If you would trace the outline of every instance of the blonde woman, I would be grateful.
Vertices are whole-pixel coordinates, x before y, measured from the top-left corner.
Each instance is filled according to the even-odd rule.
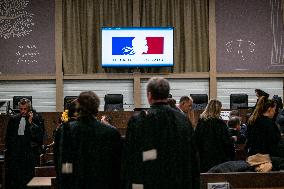
[[[214,166],[233,159],[234,157],[234,148],[233,143],[229,135],[227,126],[224,121],[220,118],[220,114],[222,106],[221,102],[217,100],[213,99],[209,101],[209,102],[204,111],[201,115],[196,128],[195,133],[196,140],[200,161],[200,172],[207,172],[210,168],[214,167]]]

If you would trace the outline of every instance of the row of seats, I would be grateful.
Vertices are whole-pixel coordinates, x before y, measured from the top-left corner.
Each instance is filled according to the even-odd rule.
[[[231,110],[241,108],[248,108],[248,95],[246,94],[231,94],[230,97],[230,108]],[[207,106],[208,102],[208,95],[206,94],[192,94],[190,95],[193,100],[193,110],[201,110],[205,108]]]
[[[105,103],[104,107],[104,111],[114,111],[112,110],[122,111],[123,109],[123,95],[121,94],[107,94],[104,99]],[[231,94],[230,97],[230,109],[237,109],[243,107],[248,107],[248,95],[246,94]],[[206,94],[192,94],[190,95],[193,100],[193,110],[201,110],[205,108],[208,102],[208,95]],[[18,109],[18,103],[22,98],[26,98],[30,100],[32,103],[32,96],[14,96],[13,99],[13,109]],[[77,96],[66,96],[64,99],[64,107],[66,108],[73,100],[77,98]]]

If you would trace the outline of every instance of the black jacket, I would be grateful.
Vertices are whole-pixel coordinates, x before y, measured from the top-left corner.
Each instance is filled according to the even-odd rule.
[[[72,133],[74,129],[78,126],[78,122],[74,120],[69,121],[69,122],[61,124],[59,128],[57,128],[54,134],[54,149],[53,147],[54,153],[54,161],[56,170],[58,186],[59,189],[70,188],[72,187],[72,183],[73,175],[71,174],[66,174],[62,173],[62,164],[66,163],[70,163],[73,164],[73,151],[72,146],[73,138]]]
[[[211,118],[206,120],[202,119],[199,119],[195,132],[196,141],[200,159],[200,166],[201,172],[207,172],[208,170],[216,165],[223,163],[230,160],[234,159],[234,146],[230,137],[229,134],[227,125],[225,124],[223,120],[215,118]]]
[[[92,117],[84,117],[86,118],[81,118],[71,124],[71,128],[72,142],[70,142],[72,154],[73,169],[72,180],[70,181],[69,188],[78,189],[118,189],[120,186],[120,179],[121,157],[121,138],[119,132],[114,127],[103,124]]]
[[[125,183],[125,188],[130,189],[133,184],[142,184],[144,189],[186,189],[199,188],[199,171],[193,139],[193,131],[191,123],[184,115],[164,104],[156,104],[151,106],[147,113],[142,112],[138,115],[133,116],[129,121],[125,141],[125,148],[123,158],[123,176]],[[151,152],[155,153],[151,160],[144,157]]]
[[[278,115],[277,114],[276,123],[279,125],[281,133],[284,133],[284,109],[280,110],[280,111]]]
[[[233,128],[229,128],[229,135],[230,137],[235,136],[237,137],[237,141],[234,141],[235,144],[245,144],[246,140],[246,137],[239,131]]]
[[[248,155],[253,155],[258,153],[265,154],[269,154],[272,156],[278,156],[278,154],[277,150],[281,135],[279,130],[277,126],[273,121],[273,120],[263,115],[256,119],[255,123],[252,125],[248,125],[248,137],[246,146],[248,150]]]

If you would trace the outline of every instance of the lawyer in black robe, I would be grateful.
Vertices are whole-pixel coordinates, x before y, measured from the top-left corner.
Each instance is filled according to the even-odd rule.
[[[273,119],[263,115],[260,115],[256,120],[254,124],[250,125],[248,125],[248,139],[246,145],[247,145],[248,153],[249,155],[253,155],[258,153],[265,154],[270,154],[270,156],[275,156],[275,157],[279,156],[278,151],[278,146],[281,136],[280,130],[279,129]]]
[[[197,126],[195,130],[195,134],[200,160],[200,168],[201,172],[207,172],[211,168],[219,164],[223,163],[227,161],[234,160],[234,147],[232,139],[230,138],[228,128],[224,121],[218,118],[211,118],[207,119],[199,119]]]
[[[121,138],[117,129],[109,125],[106,125],[97,120],[95,116],[98,112],[99,103],[99,99],[95,93],[90,91],[86,92],[82,92],[79,96],[78,100],[79,106],[79,119],[70,123],[71,140],[70,145],[71,153],[72,171],[68,170],[73,180],[69,180],[69,188],[67,189],[119,189],[120,187],[121,150]],[[62,186],[68,186],[64,184],[64,179]]]
[[[119,132],[114,127],[107,125],[103,124],[99,121],[94,118],[90,117],[79,118],[77,123],[73,122],[73,124],[78,124],[70,127],[75,127],[73,132],[74,136],[72,146],[74,154],[73,164],[74,170],[73,178],[74,188],[79,189],[120,189],[120,178],[121,156],[121,138]]]
[[[192,136],[193,130],[191,123],[183,114],[166,104],[169,90],[169,84],[164,78],[152,78],[148,83],[147,87],[148,97],[151,107],[147,112],[143,112],[131,118],[128,125],[125,141],[125,146],[123,158],[123,174],[124,188],[129,189],[133,188],[154,189],[186,189],[199,188],[199,170]]]
[[[259,153],[264,154],[268,154],[271,156],[279,156],[278,151],[278,145],[280,141],[281,133],[274,120],[277,104],[274,100],[268,99],[265,97],[261,97],[257,103],[256,107],[252,115],[249,119],[248,124],[248,136],[246,146],[249,155],[253,155]]]
[[[33,122],[34,118],[33,112],[31,110],[31,104],[30,100],[24,98],[20,100],[19,105],[20,114],[15,116],[11,117],[8,123],[5,140],[5,146],[6,150],[5,157],[5,168],[6,172],[5,179],[5,188],[10,189],[22,189],[26,188],[27,183],[33,178],[34,172],[35,163],[37,158],[32,150],[32,141],[39,136],[42,131],[40,127]]]
[[[6,188],[13,189],[21,189],[26,188],[26,184],[33,178],[36,159],[32,150],[31,142],[32,144],[32,138],[36,137],[37,133],[41,132],[39,127],[32,123],[31,125],[26,117],[26,123],[24,133],[23,135],[19,135],[18,132],[20,121],[22,117],[18,114],[17,116],[11,117],[8,124],[7,129],[5,141],[5,149],[6,147],[5,159],[6,173],[5,178],[6,184]]]
[[[195,134],[198,150],[200,161],[200,168],[201,172],[207,172],[211,168],[217,165],[233,159],[234,159],[234,147],[233,142],[229,136],[228,127],[220,117],[222,105],[220,101],[215,99],[211,99],[207,105],[205,109],[201,115],[195,130]]]

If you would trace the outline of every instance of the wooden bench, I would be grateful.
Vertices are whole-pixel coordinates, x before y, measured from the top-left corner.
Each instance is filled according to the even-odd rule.
[[[45,165],[50,164],[54,165],[54,154],[52,153],[43,153],[45,154],[41,154],[40,157],[40,164],[41,168],[43,166],[47,166]]]
[[[55,177],[56,175],[56,173],[55,166],[45,166],[43,167],[35,167],[35,177]]]
[[[27,184],[27,188],[34,188],[47,189],[51,189],[52,187],[52,179],[56,177],[35,177]]]
[[[27,188],[49,188],[47,189],[55,188],[54,184],[55,182],[56,181],[52,179],[55,179],[56,175],[55,167],[53,166],[47,166],[43,167],[35,167],[35,177],[27,184]]]
[[[236,189],[283,189],[284,187],[284,172],[271,172],[267,173],[245,172],[240,172],[238,173],[203,173],[200,175],[201,183],[201,189],[207,189],[208,183],[227,182],[229,183],[231,188]]]

